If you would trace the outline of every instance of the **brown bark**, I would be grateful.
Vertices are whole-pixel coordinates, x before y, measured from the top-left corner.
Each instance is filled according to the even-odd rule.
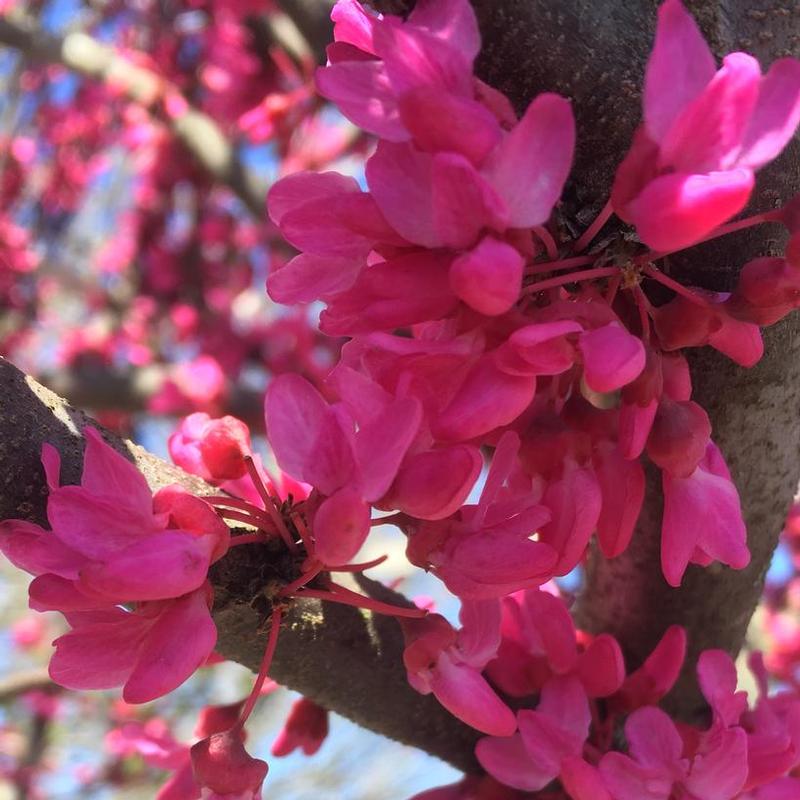
[[[314,600],[289,601],[270,676],[370,730],[424,750],[466,771],[475,767],[472,750],[478,734],[445,711],[432,696],[420,696],[407,684],[402,663],[403,637],[396,619]],[[62,453],[62,483],[79,483],[82,464],[83,442],[82,429],[93,421],[0,357],[0,519],[24,518],[46,526],[46,488],[40,462],[41,444],[49,441]],[[267,621],[276,591],[297,576],[297,566],[282,547],[242,546],[234,549],[211,570],[215,594],[213,614],[219,633],[218,652],[256,671],[260,664],[268,631]],[[153,490],[177,482],[199,495],[219,492],[215,488],[146,452],[143,448],[103,431],[108,441],[139,467]],[[406,599],[367,579],[361,579],[361,591],[399,605],[410,605]]]

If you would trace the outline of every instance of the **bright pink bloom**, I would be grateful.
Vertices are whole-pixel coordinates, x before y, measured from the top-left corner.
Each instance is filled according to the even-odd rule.
[[[57,639],[50,669],[53,680],[69,688],[109,688],[125,684],[124,695],[129,702],[146,702],[179,686],[206,660],[216,642],[216,630],[209,614],[210,588],[206,581],[209,565],[226,553],[230,531],[208,504],[177,487],[165,487],[153,497],[141,472],[104,442],[96,430],[88,427],[81,486],[59,486],[60,456],[52,446],[44,445],[42,458],[50,491],[47,510],[52,532],[18,519],[0,523],[0,548],[14,564],[37,576],[30,586],[30,605],[38,610],[58,610],[66,615],[74,630]],[[137,603],[133,611],[123,610],[124,603]],[[194,633],[187,644],[183,633],[188,629]]]
[[[713,442],[709,442],[703,457],[694,471],[687,477],[674,477],[668,472],[663,472],[664,511],[662,525],[661,561],[665,579],[672,586],[679,586],[688,563],[710,564],[714,559],[737,569],[746,567],[751,557],[746,542],[746,530],[742,515],[738,493],[720,451]]]
[[[625,730],[630,756],[614,752],[605,754],[600,763],[600,771],[606,786],[614,800],[668,800],[674,796],[673,791],[682,791],[688,796],[702,800],[733,800],[743,787],[747,772],[747,739],[743,730],[736,728],[716,732],[702,739],[696,752],[686,752],[684,744],[672,720],[659,708],[647,707],[635,711],[626,721]]]
[[[359,412],[354,417],[342,403],[330,406],[310,383],[296,375],[284,375],[274,379],[267,393],[265,408],[269,436],[277,461],[289,474],[314,486],[324,498],[317,509],[313,522],[314,556],[324,563],[332,565],[345,564],[354,556],[365,540],[370,528],[370,503],[380,500],[392,484],[406,451],[417,433],[421,419],[420,403],[412,397],[392,397],[375,385],[371,398],[364,397]]]
[[[313,755],[320,749],[328,734],[328,711],[312,701],[303,697],[294,702],[283,727],[272,745],[271,754],[277,757],[282,757],[288,755],[299,748],[307,755]]]
[[[741,52],[726,56],[720,69],[715,71],[714,59],[698,27],[679,0],[666,0],[660,8],[654,48],[647,67],[644,92],[644,124],[636,133],[633,146],[618,171],[612,194],[615,210],[625,220],[635,225],[642,241],[655,250],[672,250],[692,245],[745,207],[755,182],[753,172],[775,158],[791,138],[800,119],[800,62],[788,57],[775,62],[764,77],[755,58]]]
[[[517,727],[513,712],[499,698],[480,672],[494,656],[499,642],[500,609],[497,601],[463,602],[460,617],[463,627],[457,631],[439,614],[430,614],[421,620],[401,620],[407,646],[403,657],[410,685],[422,694],[433,694],[446,709],[467,724],[485,733],[500,736],[510,736]]]
[[[243,733],[238,727],[231,730],[213,734],[191,747],[191,760],[195,780],[203,790],[203,797],[207,797],[211,800],[261,800],[261,789],[268,770],[267,763],[248,755],[243,743]]]
[[[588,701],[579,681],[573,677],[553,678],[542,689],[540,701],[535,711],[525,710],[518,712],[519,732],[510,737],[494,737],[481,739],[476,746],[476,755],[483,768],[496,779],[509,786],[526,791],[537,791],[562,774],[567,775],[573,771],[573,762],[581,759],[584,744],[588,735],[591,717]],[[602,793],[597,793],[598,800],[602,799]]]
[[[174,462],[188,471],[205,479],[219,481],[236,479],[241,477],[247,472],[243,456],[251,454],[251,447],[249,430],[243,421],[231,416],[213,419],[203,412],[197,412],[185,418],[178,429],[169,439],[170,454]]]

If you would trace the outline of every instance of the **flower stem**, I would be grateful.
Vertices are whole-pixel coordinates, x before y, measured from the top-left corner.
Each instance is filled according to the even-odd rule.
[[[293,597],[300,598],[305,597],[340,603],[373,611],[377,613],[398,617],[419,618],[425,617],[428,612],[417,608],[404,608],[391,605],[346,589],[336,584],[331,584],[331,591],[304,589],[295,593]]]
[[[249,534],[238,535],[231,538],[229,546],[230,547],[247,544],[256,543],[266,543],[268,540],[263,534],[259,533]]]
[[[247,470],[256,489],[262,498],[267,512],[272,520],[290,552],[296,553],[298,549],[296,544],[290,534],[280,513],[276,507],[271,496],[264,485],[259,475],[253,459],[249,456],[244,457]]]
[[[558,258],[558,249],[555,240],[545,226],[536,226],[532,229],[536,235],[543,243],[550,259],[554,260]]]
[[[591,242],[614,213],[612,204],[610,198],[608,201],[595,219],[579,238],[575,244],[573,251],[575,254],[582,252]]]
[[[651,278],[671,289],[691,302],[702,307],[707,308],[709,305],[708,301],[673,279],[669,277],[652,265],[647,265],[643,268],[643,272]]]
[[[258,675],[252,690],[246,701],[234,728],[242,728],[251,714],[267,676],[273,658],[277,643],[282,613],[280,608],[276,608],[272,611],[270,632]]]
[[[533,275],[566,270],[575,267],[591,265],[596,259],[591,256],[580,256],[554,261],[541,262],[529,266],[526,270],[526,275]]]
[[[567,284],[606,277],[610,277],[616,275],[619,271],[617,267],[601,267],[577,272],[551,278],[523,287],[522,294],[530,294]]]

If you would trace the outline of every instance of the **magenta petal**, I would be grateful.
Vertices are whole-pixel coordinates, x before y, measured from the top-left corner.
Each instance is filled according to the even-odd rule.
[[[80,587],[104,597],[113,602],[157,600],[178,597],[201,587],[207,576],[215,541],[213,536],[200,536],[179,530],[168,530],[142,539],[117,553],[105,561],[88,563],[80,572]]]
[[[274,301],[284,304],[307,303],[328,295],[346,290],[354,283],[365,264],[363,260],[356,258],[341,258],[320,256],[308,254],[301,254],[268,275],[267,288],[270,296]]]
[[[563,762],[560,777],[563,787],[572,800],[614,800],[604,786],[599,770],[579,757],[573,756]]]
[[[536,378],[532,376],[511,376],[499,370],[491,356],[484,356],[471,371],[452,400],[432,426],[434,435],[444,441],[468,440],[501,426],[511,423],[532,402],[536,388]]]
[[[93,495],[115,501],[121,505],[120,511],[127,513],[127,509],[133,510],[139,515],[146,517],[152,511],[152,495],[145,478],[135,465],[106,443],[95,428],[88,427],[83,430],[86,441],[81,487]]]
[[[579,346],[584,360],[584,376],[587,384],[593,391],[602,393],[614,391],[634,380],[644,369],[646,358],[644,347],[640,339],[632,335],[619,323],[613,322],[602,327],[582,333],[579,338]]]
[[[29,604],[32,609],[40,612],[54,610],[64,612],[94,610],[108,607],[109,603],[107,599],[89,595],[81,591],[74,581],[63,578],[53,574],[45,574],[39,576],[32,581],[29,587]]]
[[[361,494],[367,501],[373,502],[381,498],[388,490],[394,480],[401,462],[418,431],[422,418],[422,409],[418,399],[411,397],[395,399],[376,417],[369,423],[360,428],[355,439],[355,453],[358,465],[359,483]]]
[[[644,93],[644,112],[647,128],[652,138],[659,142],[665,135],[683,108],[698,96],[715,74],[715,60],[697,24],[679,0],[666,0],[659,9],[655,43],[647,66]]]
[[[334,41],[350,44],[367,53],[374,53],[373,36],[374,26],[379,23],[376,17],[367,13],[357,0],[342,0],[335,4],[331,12],[331,18],[334,23]]]
[[[783,149],[794,134],[800,120],[800,62],[793,58],[783,58],[773,63],[760,85],[758,100],[749,122],[737,163],[741,166],[756,170],[776,157]]]
[[[459,617],[462,626],[457,639],[460,656],[466,664],[481,669],[496,656],[501,640],[501,607],[498,599],[474,601],[462,601]]]
[[[602,757],[599,768],[605,784],[615,800],[670,800],[674,783],[671,773],[660,768],[642,766],[627,756],[616,752],[610,752]]]
[[[645,473],[639,460],[626,460],[614,445],[606,448],[598,447],[598,454],[595,464],[595,471],[602,495],[602,506],[597,525],[597,536],[603,555],[607,558],[614,558],[626,550],[631,538],[642,507],[645,493]]]
[[[578,659],[576,673],[580,679],[588,696],[593,698],[610,696],[620,688],[625,678],[625,667],[622,652],[615,638],[607,634],[600,634],[591,643]]]
[[[703,91],[688,107],[683,110],[661,142],[660,165],[670,165],[676,172],[701,173],[734,167],[744,132],[758,96],[761,75],[757,59],[744,53],[734,53],[726,56],[722,67]]]
[[[627,207],[627,219],[635,225],[640,239],[654,250],[661,251],[681,249],[697,242],[746,206],[754,185],[754,174],[748,169],[735,169],[730,171],[705,174],[674,173],[661,176],[652,181]]]
[[[502,131],[495,117],[485,106],[470,98],[460,97],[433,86],[424,86],[411,91],[399,98],[399,106],[402,119],[418,147],[427,152],[446,152],[459,153],[470,161],[478,167],[500,140]]]
[[[535,712],[528,712],[536,715],[538,731],[542,731],[545,720],[552,721],[561,733],[548,745],[560,754],[561,759],[571,754],[579,754],[588,735],[591,719],[589,704],[585,690],[576,676],[564,676],[551,678],[543,687],[540,696],[540,701]],[[523,734],[530,752],[536,752],[531,743],[534,738],[530,725],[526,723],[530,735]],[[522,719],[519,724],[522,730]]]
[[[727,727],[737,725],[743,712],[747,710],[747,692],[736,692],[738,680],[735,663],[727,652],[717,649],[703,651],[698,659],[697,670],[698,681],[702,692],[711,707]]]
[[[62,543],[52,532],[45,530],[39,526],[23,520],[0,520],[0,551],[17,567],[33,575],[39,575],[43,573],[53,573],[66,578],[76,578],[78,570],[85,561],[85,557]]]
[[[384,63],[377,61],[352,60],[335,63],[317,70],[315,76],[316,86],[321,95],[334,103],[345,116],[357,126],[386,140],[396,142],[406,140],[409,136],[400,119],[395,91],[391,85]]]
[[[356,490],[346,487],[333,494],[322,503],[316,513],[313,522],[313,531],[315,542],[315,555],[323,564],[336,565],[346,564],[352,560],[364,542],[370,530],[370,509]]]
[[[465,157],[454,153],[438,153],[433,156],[431,178],[432,208],[435,227],[443,245],[455,249],[468,247],[474,243],[483,229],[488,227],[502,232],[507,226],[507,212],[502,201],[492,188]]]
[[[51,490],[59,487],[60,483],[60,472],[61,460],[59,451],[52,445],[45,442],[42,446],[41,460],[48,486]]]
[[[457,296],[464,302],[480,313],[492,316],[504,313],[512,308],[519,298],[522,282],[524,259],[514,247],[487,235],[470,251],[462,254],[453,261],[449,274],[450,284]]]
[[[571,320],[559,320],[552,322],[538,323],[522,327],[515,331],[500,349],[499,363],[502,369],[512,374],[557,375],[569,369],[575,361],[575,347],[566,337],[582,332],[583,328],[579,323]]]
[[[683,742],[673,722],[665,712],[655,707],[645,707],[631,714],[625,724],[625,733],[628,740],[631,755],[644,766],[659,767],[671,765],[680,758],[683,750]]]
[[[274,184],[268,192],[267,201],[270,219],[278,226],[286,214],[316,200],[334,201],[345,194],[360,194],[361,190],[354,178],[330,171],[318,173],[307,171],[303,171],[282,178]]]
[[[56,650],[50,661],[49,672],[54,682],[69,689],[105,689],[120,686],[127,680],[133,668],[141,644],[151,625],[151,621],[134,614],[119,611],[115,621],[91,623],[79,626],[54,641]]]
[[[432,689],[435,696],[445,708],[468,725],[484,733],[495,736],[511,736],[516,729],[516,719],[512,711],[503,703],[477,669],[464,664],[458,664],[452,661],[447,651],[442,651],[433,672]]]
[[[206,660],[216,644],[217,632],[209,611],[205,587],[169,603],[148,632],[139,651],[135,667],[125,684],[122,698],[129,703],[143,703],[164,695],[175,689],[191,676]]]
[[[565,673],[573,670],[577,659],[576,634],[574,624],[565,604],[561,599],[545,591],[526,591],[524,597],[524,608],[527,618],[521,625],[522,638],[531,653],[545,655],[549,664],[556,673]]]
[[[765,350],[760,327],[755,324],[737,320],[723,315],[721,327],[709,335],[709,344],[720,352],[727,356],[740,365],[748,368],[754,366],[762,357]]]
[[[464,58],[471,62],[477,55],[480,49],[480,35],[475,14],[471,6],[459,0],[418,0],[408,19],[409,24],[426,31],[462,54]]]
[[[523,117],[487,160],[483,172],[509,210],[509,227],[528,228],[546,222],[555,204],[559,199],[571,165],[575,140],[575,125],[569,101],[555,94],[541,94],[530,104]]]
[[[618,437],[620,453],[627,459],[637,459],[643,452],[657,412],[659,403],[658,398],[653,398],[647,405],[641,406],[636,403],[628,403],[623,400],[620,405],[619,416],[619,427]]]
[[[140,538],[158,530],[157,520],[152,513],[138,513],[138,509],[129,508],[121,499],[107,495],[100,497],[91,493],[81,486],[66,486],[51,491],[48,501],[47,512],[54,534],[63,544],[89,558],[102,559],[127,546]],[[148,498],[148,507],[152,509],[152,497]]]
[[[395,508],[420,519],[431,520],[443,519],[458,510],[466,499],[480,472],[483,462],[480,452],[476,447],[469,445],[457,445],[428,451],[409,457],[400,469],[390,491],[384,498],[382,507]]]
[[[495,737],[481,739],[476,746],[476,757],[483,768],[493,777],[505,785],[524,791],[535,791],[542,788],[555,777],[551,772],[542,769],[531,761],[529,754],[520,734],[516,734],[510,737],[495,738]]]
[[[748,766],[747,759],[747,735],[743,729],[738,727],[722,731],[719,735],[719,740],[714,748],[708,752],[695,756],[690,773],[685,782],[686,789],[693,795],[708,800],[726,800],[736,796],[743,786],[747,777]]]

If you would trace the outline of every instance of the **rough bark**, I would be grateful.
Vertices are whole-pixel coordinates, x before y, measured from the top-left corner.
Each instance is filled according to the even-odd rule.
[[[472,751],[478,734],[445,711],[432,696],[422,697],[408,686],[402,665],[403,637],[397,620],[347,607],[311,600],[288,602],[272,670],[273,678],[366,728],[424,750],[466,771],[475,767]],[[0,519],[22,518],[46,525],[46,488],[40,463],[41,443],[52,442],[62,454],[62,483],[79,483],[84,442],[81,432],[92,420],[0,357]],[[298,575],[296,563],[277,547],[246,546],[235,548],[212,569],[215,594],[213,613],[219,632],[218,651],[224,656],[257,671],[268,633],[267,621],[276,591]],[[200,495],[219,491],[150,454],[142,448],[105,431],[106,439],[139,467],[153,490],[175,482]],[[406,599],[367,579],[360,579],[361,591],[400,605],[410,605]]]

